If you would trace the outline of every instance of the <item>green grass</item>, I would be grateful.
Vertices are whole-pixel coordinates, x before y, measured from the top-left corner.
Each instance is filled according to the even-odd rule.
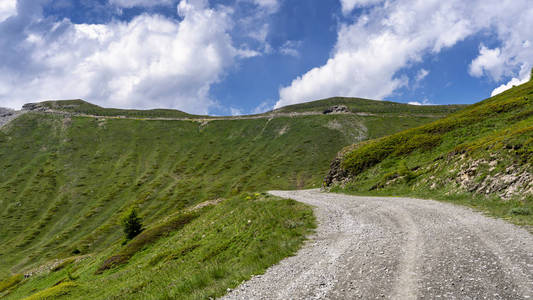
[[[144,247],[158,240],[163,236],[180,229],[184,226],[191,222],[201,214],[193,211],[175,216],[168,220],[151,228],[142,232],[130,241],[118,253],[105,260],[95,273],[99,274],[104,271],[128,262],[130,258]]]
[[[161,113],[128,111],[135,119],[97,118],[28,112],[0,130],[0,276],[0,280],[16,274],[34,270],[56,259],[65,260],[60,268],[33,276],[10,290],[8,297],[18,299],[38,293],[66,280],[77,283],[66,295],[74,299],[94,294],[98,298],[130,298],[138,292],[139,298],[201,298],[207,295],[218,295],[290,254],[300,246],[313,221],[309,209],[296,203],[262,196],[260,201],[245,200],[248,192],[259,192],[271,189],[291,189],[319,187],[331,161],[339,149],[362,139],[378,137],[434,121],[451,110],[447,108],[435,115],[419,115],[419,107],[402,105],[403,112],[367,116],[353,115],[317,115],[237,120],[218,120],[205,123],[173,120],[145,120],[141,117],[162,117]],[[136,207],[146,229],[138,237],[123,246],[122,217]],[[109,116],[125,113],[97,107],[85,102],[48,102],[54,109]],[[230,199],[191,218],[181,219],[190,208],[201,202],[216,199]]]
[[[69,295],[71,290],[76,287],[76,284],[72,282],[61,282],[56,285],[34,294],[28,297],[24,298],[24,300],[47,300],[56,299],[62,296],[64,296]]]
[[[344,149],[340,164],[341,168],[350,179],[347,185],[334,187],[333,190],[356,194],[412,196],[445,200],[477,208],[495,216],[507,219],[518,224],[529,226],[533,225],[533,217],[529,213],[533,208],[533,199],[527,178],[533,174],[533,82],[529,82],[471,106],[437,121],[391,135],[353,145]],[[514,193],[506,193],[508,185],[504,184],[510,177],[522,182]]]
[[[413,114],[430,115],[430,117],[441,117],[466,107],[463,105],[417,106],[387,101],[378,101],[358,98],[336,97],[326,99],[288,106],[275,110],[275,112],[287,113],[300,112],[322,112],[331,106],[340,104],[345,105],[354,113],[389,114],[412,116]],[[135,118],[204,118],[207,116],[192,115],[178,110],[166,109],[139,110],[131,109],[126,109],[104,108],[87,102],[83,100],[78,99],[76,100],[46,101],[39,104],[43,106],[58,111],[99,116],[121,116]],[[223,119],[226,117],[215,117]],[[271,112],[267,112],[263,114],[268,114]]]
[[[244,195],[231,198],[215,206],[202,209],[199,216],[181,228],[176,228],[143,247],[132,256],[128,263],[105,271],[101,274],[94,274],[107,256],[117,249],[111,249],[58,271],[32,277],[15,291],[8,295],[6,299],[19,299],[23,295],[49,293],[57,282],[73,282],[76,286],[69,286],[67,298],[90,298],[137,299],[204,299],[223,295],[228,287],[234,287],[254,274],[260,274],[269,266],[290,255],[294,254],[307,234],[315,227],[313,214],[310,208],[292,200],[286,200],[261,194],[250,197]]]
[[[0,282],[0,297],[2,294],[3,293],[19,284],[24,278],[25,277],[21,274],[18,274],[14,275],[1,281]]]
[[[400,115],[404,113],[411,115],[414,114],[424,114],[445,116],[467,106],[461,105],[449,105],[427,106],[417,106],[387,101],[378,101],[360,98],[340,97],[334,97],[326,99],[283,107],[276,110],[278,112],[305,112],[310,111],[317,112],[321,112],[330,107],[336,105],[346,105],[350,111],[355,113],[392,114]]]
[[[81,114],[100,116],[120,116],[136,118],[155,118],[153,117],[162,118],[200,118],[201,116],[192,115],[178,110],[166,109],[139,110],[131,109],[126,109],[104,108],[87,102],[83,100],[78,99],[76,100],[49,101],[41,102],[42,105],[53,110]]]

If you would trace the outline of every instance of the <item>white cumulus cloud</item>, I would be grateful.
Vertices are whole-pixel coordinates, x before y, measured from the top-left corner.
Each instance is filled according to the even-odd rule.
[[[516,78],[512,78],[510,81],[505,84],[503,84],[498,87],[492,91],[491,96],[494,96],[499,94],[515,86],[516,86],[520,85],[529,81],[529,78],[520,79]]]
[[[503,92],[515,86],[517,86],[525,83],[529,81],[530,79],[530,70],[531,70],[528,64],[524,64],[521,69],[519,73],[519,78],[514,77],[508,82],[499,86],[492,91],[491,96],[494,96]]]
[[[354,8],[358,7],[362,7],[372,5],[378,4],[384,1],[385,0],[340,0],[343,14],[347,14],[351,12]]]
[[[431,103],[427,98],[422,101],[423,102],[417,101],[411,101],[407,103],[410,105],[420,106],[425,105],[436,105],[433,103]]]
[[[215,102],[209,96],[210,86],[219,81],[237,58],[253,56],[253,51],[234,47],[229,32],[232,26],[231,16],[225,8],[216,9],[208,8],[207,1],[195,0],[182,0],[179,5],[179,13],[183,18],[180,22],[158,15],[143,14],[127,22],[116,21],[108,24],[73,24],[69,20],[41,25],[49,30],[34,31],[30,28],[24,28],[24,39],[13,46],[25,50],[26,65],[13,65],[0,62],[0,106],[20,107],[24,102],[48,99],[64,99],[81,98],[105,106],[140,108],[171,107],[193,113],[206,114]],[[0,43],[16,43],[4,40],[0,37]]]
[[[12,16],[16,15],[17,11],[16,10],[16,5],[17,1],[15,0],[0,0],[0,22],[2,22],[6,19]]]
[[[505,59],[502,55],[500,48],[490,49],[481,44],[479,52],[480,52],[479,56],[472,61],[469,68],[469,73],[473,76],[480,77],[486,74],[484,73],[489,73],[492,78],[499,80],[503,74],[504,69]]]
[[[475,0],[471,1],[453,0],[446,1],[434,0],[421,1],[415,0],[389,0],[382,5],[368,6],[364,15],[355,16],[352,23],[340,24],[337,36],[337,42],[328,61],[323,65],[312,69],[293,80],[291,84],[280,89],[277,107],[338,95],[374,98],[381,98],[391,95],[399,88],[408,84],[410,80],[404,76],[397,76],[398,71],[422,60],[424,55],[438,53],[444,48],[451,47],[468,37],[483,31],[492,32],[501,42],[500,53],[496,56],[499,60],[494,60],[494,49],[479,48],[488,54],[480,53],[480,59],[475,59],[470,68],[471,75],[488,74],[492,76],[510,76],[517,69],[533,61],[533,51],[524,46],[527,39],[533,37],[533,7],[529,0],[502,1],[496,0]],[[343,9],[348,11],[359,5],[367,5],[374,1],[341,0]]]

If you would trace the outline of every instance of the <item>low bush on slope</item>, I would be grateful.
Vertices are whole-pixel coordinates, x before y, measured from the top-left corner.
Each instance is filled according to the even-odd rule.
[[[481,102],[435,122],[377,139],[349,146],[342,151],[334,162],[325,183],[339,190],[355,193],[390,195],[411,195],[425,197],[450,199],[488,210],[498,216],[508,217],[521,224],[533,224],[533,218],[526,213],[517,214],[512,211],[530,211],[533,203],[533,82],[529,82]]]
[[[156,241],[163,236],[180,229],[184,226],[191,222],[201,214],[194,212],[190,212],[188,213],[184,213],[174,217],[169,220],[155,226],[154,227],[144,231],[127,243],[127,245],[116,254],[105,260],[97,271],[97,275],[104,271],[128,262],[129,259],[144,247]]]
[[[4,293],[10,289],[14,287],[22,281],[24,277],[23,276],[22,274],[18,274],[11,276],[1,281],[0,282],[0,296]]]
[[[167,228],[166,233],[137,249],[125,264],[94,274],[114,252],[124,250],[120,244],[114,245],[109,249],[56,271],[45,271],[24,280],[17,289],[7,295],[5,299],[18,299],[28,296],[56,292],[55,286],[60,286],[67,299],[204,299],[223,295],[228,287],[234,287],[254,274],[260,274],[268,267],[285,257],[294,254],[302,242],[315,226],[311,209],[307,206],[292,200],[286,200],[262,194],[249,194],[230,198],[216,205],[205,207],[197,211],[197,217],[182,227]],[[183,217],[173,217],[163,224],[169,224]],[[139,237],[157,227],[146,229]]]

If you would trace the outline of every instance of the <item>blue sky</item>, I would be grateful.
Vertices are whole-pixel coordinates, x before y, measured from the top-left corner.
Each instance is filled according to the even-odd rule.
[[[528,79],[533,62],[533,6],[529,0],[420,1],[416,0],[81,0],[0,0],[0,106],[19,108],[24,103],[44,100],[81,98],[106,107],[139,108],[177,108],[191,113],[224,115],[255,113],[282,106],[334,96],[348,96],[390,100],[414,104],[440,104],[473,103]]]

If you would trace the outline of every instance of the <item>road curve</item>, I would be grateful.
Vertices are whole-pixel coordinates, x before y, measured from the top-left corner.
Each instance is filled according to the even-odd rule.
[[[436,201],[405,198],[362,197],[320,192],[318,189],[297,191],[271,191],[273,195],[296,200],[313,206],[319,225],[316,232],[297,254],[268,269],[264,275],[255,276],[226,295],[224,299],[453,299],[533,299],[533,236],[525,230],[500,220],[490,218],[466,208]]]

